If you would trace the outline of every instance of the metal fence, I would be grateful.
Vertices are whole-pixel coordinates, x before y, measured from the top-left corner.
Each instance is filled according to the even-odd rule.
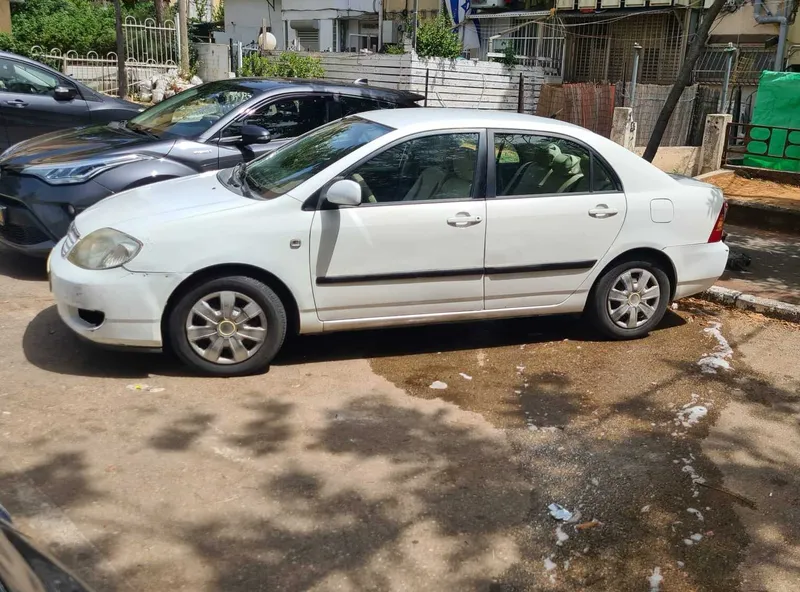
[[[179,54],[177,30],[174,21],[168,21],[159,26],[153,18],[140,22],[132,17],[126,17],[123,27],[126,51],[125,68],[129,89],[148,88],[152,78],[177,72],[177,58]],[[112,95],[118,94],[118,56],[114,51],[103,56],[95,52],[80,55],[74,51],[63,52],[58,49],[48,50],[40,46],[33,46],[30,51],[31,57],[56,69],[99,92]]]

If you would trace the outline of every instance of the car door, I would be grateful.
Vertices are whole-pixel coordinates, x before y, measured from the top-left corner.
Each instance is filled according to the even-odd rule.
[[[235,165],[242,161],[249,161],[275,149],[297,137],[322,125],[327,121],[326,112],[326,103],[329,99],[329,95],[315,94],[306,94],[274,98],[248,111],[221,131],[219,143],[219,168],[224,169]],[[257,125],[268,130],[273,138],[268,143],[245,146],[241,145],[241,127],[246,124]]]
[[[9,144],[13,144],[32,137],[53,131],[75,127],[90,123],[91,119],[89,108],[76,86],[67,80],[60,78],[44,69],[11,58],[0,57],[0,110],[6,129]],[[54,90],[59,87],[72,89],[71,97],[57,98]]]
[[[486,208],[484,185],[485,157],[478,158],[478,153],[485,153],[485,133],[473,130],[448,133],[440,132],[420,135],[396,142],[346,172],[344,176],[362,185],[362,203],[355,207],[321,207],[314,215],[311,232],[311,273],[315,300],[320,321],[334,321],[412,315],[432,315],[482,310],[483,304],[483,268]]]
[[[595,265],[611,247],[621,228],[626,214],[626,199],[618,179],[611,168],[592,149],[576,140],[565,136],[499,131],[491,134],[494,156],[490,158],[489,188],[495,198],[487,200],[485,304],[487,310],[523,307],[555,306],[563,302],[580,287]]]

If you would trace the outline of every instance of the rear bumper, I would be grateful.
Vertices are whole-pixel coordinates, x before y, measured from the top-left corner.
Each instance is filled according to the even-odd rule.
[[[705,291],[713,285],[724,272],[728,257],[729,249],[727,245],[721,242],[671,247],[664,249],[665,254],[673,261],[676,270],[677,280],[674,299],[679,299]]]

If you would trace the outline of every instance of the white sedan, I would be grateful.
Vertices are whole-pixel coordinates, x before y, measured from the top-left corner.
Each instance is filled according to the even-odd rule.
[[[725,267],[728,249],[721,240],[725,206],[720,190],[692,179],[672,177],[609,140],[567,123],[524,115],[473,110],[401,109],[372,112],[342,119],[311,132],[245,167],[159,183],[112,196],[81,214],[50,257],[51,281],[61,319],[81,337],[105,345],[171,349],[194,370],[225,377],[265,370],[290,332],[305,334],[376,327],[583,312],[608,338],[623,339],[643,337],[660,322],[670,301],[703,291],[714,283]]]

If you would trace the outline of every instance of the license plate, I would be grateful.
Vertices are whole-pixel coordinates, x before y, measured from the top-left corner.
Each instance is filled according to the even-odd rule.
[[[3,206],[0,206],[0,226],[4,226],[6,224],[7,216],[7,208]]]

